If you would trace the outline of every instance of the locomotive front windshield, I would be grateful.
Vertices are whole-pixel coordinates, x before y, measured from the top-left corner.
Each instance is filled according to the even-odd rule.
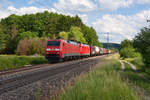
[[[60,41],[48,41],[47,46],[60,46]]]

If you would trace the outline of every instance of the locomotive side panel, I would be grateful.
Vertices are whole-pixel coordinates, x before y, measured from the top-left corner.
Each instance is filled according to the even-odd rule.
[[[85,57],[90,56],[90,46],[89,45],[81,44],[80,45],[80,55],[83,56],[87,56]]]
[[[67,42],[65,42],[64,41],[63,45],[62,49],[63,48],[62,52],[63,58],[67,57],[76,56],[80,56],[80,48],[79,44],[75,44]]]

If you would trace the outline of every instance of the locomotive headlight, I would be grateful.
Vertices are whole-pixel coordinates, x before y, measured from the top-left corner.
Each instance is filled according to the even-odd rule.
[[[58,51],[61,49],[57,48],[53,50]]]
[[[59,52],[55,53],[58,54],[59,54]]]
[[[49,51],[52,49],[48,48],[45,50]]]

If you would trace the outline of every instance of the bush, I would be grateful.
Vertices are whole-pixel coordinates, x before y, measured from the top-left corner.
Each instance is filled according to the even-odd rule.
[[[150,47],[147,47],[145,51],[145,53],[143,53],[143,56],[145,64],[150,68]]]
[[[144,64],[142,56],[141,56],[134,58],[131,62],[137,66],[137,67],[141,69],[145,67],[145,64]]]
[[[26,67],[23,65],[34,64],[40,64],[47,63],[47,59],[46,61],[45,57],[42,56],[38,57],[23,56],[0,56],[0,70],[5,70],[17,68],[22,67]]]
[[[127,48],[122,48],[120,51],[120,56],[124,58],[132,58],[141,56],[140,53],[136,52],[134,48],[132,47],[125,47]]]
[[[15,52],[19,55],[33,55],[34,54],[45,55],[46,44],[47,42],[47,38],[39,38],[27,39],[28,38],[25,39],[20,41],[17,48],[17,52]]]
[[[142,29],[141,30],[139,34],[138,32],[138,34],[134,39],[133,44],[135,48],[137,48],[138,51],[142,54],[144,63],[147,65],[145,66],[150,68],[150,29],[148,28],[144,28]]]

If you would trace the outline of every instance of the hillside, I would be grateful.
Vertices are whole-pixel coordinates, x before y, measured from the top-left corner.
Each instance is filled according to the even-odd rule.
[[[107,48],[107,46],[110,48],[114,48],[118,50],[119,50],[120,46],[120,44],[114,43],[110,43],[106,44],[108,43],[103,43],[103,47],[106,48]]]
[[[35,38],[45,38],[56,39],[58,36],[60,32],[72,32],[78,33],[76,32],[83,34],[83,38],[85,38],[85,43],[89,44],[90,45],[102,46],[102,44],[98,41],[98,37],[96,32],[94,28],[90,27],[89,27],[83,23],[80,17],[78,17],[78,15],[71,17],[73,16],[68,16],[51,12],[45,11],[45,12],[33,14],[26,14],[21,16],[13,14],[5,18],[0,21],[0,53],[14,54],[15,53],[17,48],[20,41],[25,39],[26,38],[30,39]],[[78,27],[74,29],[72,27]]]

